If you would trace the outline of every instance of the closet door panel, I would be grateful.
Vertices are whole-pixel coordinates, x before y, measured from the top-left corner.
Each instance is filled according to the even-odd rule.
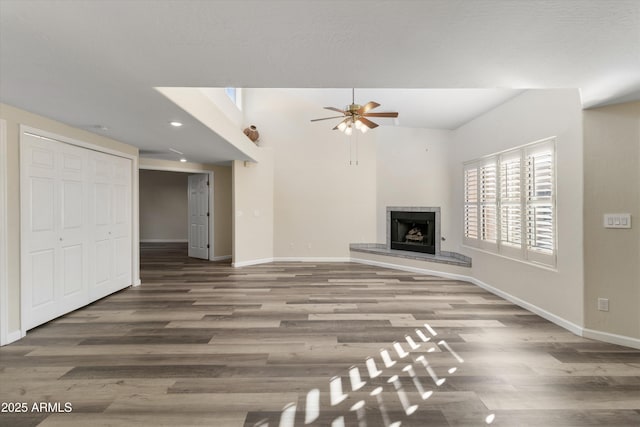
[[[60,270],[57,265],[59,261],[59,200],[58,157],[55,143],[29,136],[27,136],[21,149],[21,189],[27,193],[21,196],[21,205],[23,228],[21,268],[23,286],[21,290],[22,308],[25,312],[24,320],[27,328],[36,326],[57,316],[58,311]]]
[[[63,314],[78,308],[86,304],[88,300],[88,266],[86,262],[88,255],[87,235],[88,227],[88,210],[86,206],[89,199],[87,182],[88,152],[84,149],[60,143],[60,184],[60,244],[59,259],[58,263],[60,271],[60,299],[59,314]]]
[[[131,249],[131,161],[128,159],[113,157],[114,173],[113,182],[114,218],[113,230],[114,250],[114,276],[115,286],[119,289],[130,285],[132,277],[131,272],[131,260],[132,256]]]
[[[48,306],[55,305],[56,301],[56,253],[55,249],[46,249],[44,250],[31,252],[29,261],[31,265],[30,272],[32,287],[32,297],[29,302],[32,309],[45,309],[48,313],[50,309],[42,306]],[[55,308],[50,312],[55,314]]]
[[[84,250],[83,245],[70,245],[62,247],[62,262],[63,268],[62,272],[63,276],[63,298],[67,298],[83,294],[86,287],[86,282],[84,278]],[[86,296],[82,295],[82,299],[79,303],[86,301]]]
[[[24,133],[21,136],[21,166],[22,274],[21,297],[25,329],[29,329],[89,303],[131,284],[132,271],[131,224],[131,160]]]
[[[30,204],[31,208],[30,215],[30,231],[35,234],[40,233],[55,233],[55,198],[57,191],[55,179],[53,177],[39,176],[34,174],[29,178],[30,190]],[[46,236],[43,238],[49,238],[52,236]]]
[[[100,241],[95,241],[95,247],[96,251],[95,252],[96,257],[101,259],[101,261],[96,263],[96,276],[95,285],[103,285],[109,282],[111,277],[110,271],[112,262],[111,261],[111,242],[108,240],[104,240]]]
[[[113,166],[109,156],[102,153],[92,152],[90,156],[90,170],[91,200],[90,225],[92,230],[91,245],[91,254],[92,278],[90,282],[90,299],[94,300],[104,297],[112,292],[113,269],[113,250],[112,237],[113,215],[113,198],[111,181],[113,174]]]
[[[85,222],[84,218],[85,210],[83,206],[83,202],[85,197],[84,190],[84,183],[80,180],[63,180],[61,188],[62,192],[62,229],[66,231],[71,231],[75,230],[80,231],[84,228]]]

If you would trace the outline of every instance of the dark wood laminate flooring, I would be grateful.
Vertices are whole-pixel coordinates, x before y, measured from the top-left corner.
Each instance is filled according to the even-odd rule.
[[[584,339],[469,283],[350,263],[278,263],[235,269],[227,263],[189,259],[180,245],[145,245],[142,251],[142,286],[124,290],[30,331],[25,339],[0,349],[0,401],[7,403],[27,403],[28,413],[0,413],[1,426],[196,425],[221,426],[387,426],[398,421],[403,426],[481,426],[493,419],[492,426],[640,426],[640,351]],[[33,411],[33,403],[51,402],[45,412]],[[65,402],[71,403],[72,412],[63,412]]]

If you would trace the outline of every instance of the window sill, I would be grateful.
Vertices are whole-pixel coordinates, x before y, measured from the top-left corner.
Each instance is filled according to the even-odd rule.
[[[557,273],[558,271],[557,266],[552,266],[544,264],[533,262],[528,260],[520,259],[508,256],[495,252],[487,250],[464,244],[461,244],[463,248],[472,250],[488,254],[508,260],[549,271]]]

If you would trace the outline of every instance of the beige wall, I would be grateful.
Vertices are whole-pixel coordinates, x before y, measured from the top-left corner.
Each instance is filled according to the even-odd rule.
[[[377,152],[377,169],[376,173],[377,191],[377,243],[386,243],[386,206],[420,206],[441,208],[441,235],[448,239],[441,244],[441,250],[451,250],[455,245],[449,238],[452,227],[457,226],[452,221],[450,198],[449,147],[452,135],[452,131],[414,128],[384,127],[375,129]]]
[[[7,291],[7,282],[8,278],[7,271],[7,252],[8,248],[7,243],[7,211],[6,196],[7,192],[6,179],[6,169],[7,165],[6,158],[6,122],[0,119],[0,343],[4,344],[7,340],[7,326],[8,322],[7,313],[7,309],[2,309],[2,304],[6,304],[8,298]]]
[[[140,241],[188,241],[188,173],[147,170],[140,170],[139,178],[140,210]]]
[[[144,158],[140,158],[140,169],[172,171],[203,172],[213,171],[214,177],[214,243],[213,245],[215,257],[223,257],[232,255],[232,170],[231,166],[212,165],[188,162],[184,163],[173,161]]]
[[[455,216],[452,224],[461,224],[451,230],[454,241],[460,244],[459,251],[473,258],[472,277],[537,307],[553,316],[563,319],[578,327],[583,326],[583,293],[584,289],[583,270],[583,240],[582,209],[583,204],[582,113],[578,90],[530,90],[516,97],[454,131],[451,149],[452,210]],[[557,142],[557,270],[553,271],[471,248],[462,246],[462,162],[546,138],[555,135]]]
[[[610,106],[584,111],[584,225],[585,247],[585,295],[584,308],[587,328],[609,333],[640,339],[640,102]],[[606,213],[630,213],[632,217],[632,229],[604,229],[602,216]],[[609,312],[597,311],[598,297],[609,299]]]
[[[274,177],[273,154],[272,150],[268,148],[260,148],[258,152],[259,163],[253,163],[238,161],[233,161],[233,262],[236,267],[257,262],[267,262],[273,259],[274,235]]]
[[[350,165],[350,148],[348,140],[341,132],[330,130],[333,126],[330,121],[311,123],[309,119],[326,115],[325,111],[294,96],[289,92],[270,89],[245,89],[243,93],[244,99],[245,122],[255,124],[261,133],[260,144],[273,149],[274,163],[274,256],[278,258],[349,258],[349,243],[375,241],[376,207],[376,143],[373,131],[363,135],[358,133],[358,165]],[[352,158],[355,162],[355,146]]]
[[[212,166],[214,174],[214,257],[232,257],[233,220],[232,171],[232,166]]]
[[[0,118],[6,120],[7,126],[7,180],[8,192],[7,196],[8,250],[8,332],[14,334],[20,330],[20,202],[19,137],[21,124],[52,133],[64,137],[84,142],[137,157],[138,149],[120,142],[79,129],[61,123],[5,104],[0,104]],[[134,214],[137,217],[137,204],[133,204],[136,206]],[[133,238],[137,240],[137,235]],[[135,277],[138,272],[134,272]]]

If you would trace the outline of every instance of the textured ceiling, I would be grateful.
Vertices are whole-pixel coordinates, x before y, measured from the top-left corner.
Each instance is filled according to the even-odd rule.
[[[241,153],[155,91],[154,87],[192,87],[369,88],[580,88],[585,107],[640,98],[640,1],[510,1],[250,1],[144,1],[26,1],[0,0],[0,101],[86,129],[98,123],[109,128],[104,134],[145,149],[193,148],[203,161],[216,162],[242,157]],[[174,118],[186,123],[178,132],[166,126]],[[445,127],[463,120],[452,111]],[[339,98],[329,105],[346,103]],[[408,118],[418,114],[405,110]]]

